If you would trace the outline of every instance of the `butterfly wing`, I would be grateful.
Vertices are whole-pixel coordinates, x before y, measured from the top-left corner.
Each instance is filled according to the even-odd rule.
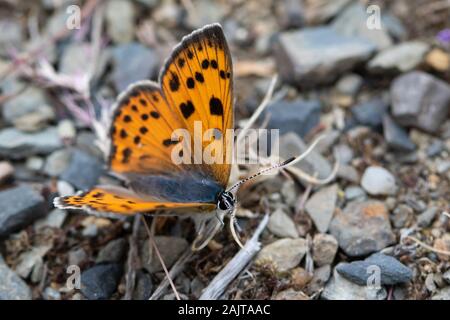
[[[190,132],[195,133],[195,122],[201,123],[203,132],[209,130],[214,133],[215,140],[211,137],[217,152],[221,155],[222,163],[202,164],[199,169],[209,173],[224,189],[228,183],[231,167],[231,147],[229,147],[231,141],[226,139],[226,130],[234,127],[233,103],[232,60],[222,29],[219,24],[211,24],[183,38],[182,42],[175,48],[171,56],[166,62],[160,76],[162,90],[169,104],[174,110]],[[209,144],[208,140],[203,142],[203,152]]]
[[[132,191],[122,188],[100,186],[80,195],[57,198],[54,204],[61,208],[73,208],[124,214],[130,214],[155,211],[161,209],[214,209],[217,194],[225,188],[228,182],[230,171],[230,161],[224,161],[231,151],[223,134],[227,128],[233,128],[233,98],[231,57],[220,25],[214,24],[199,30],[184,38],[167,61],[160,75],[160,86],[150,81],[142,81],[131,86],[120,95],[114,108],[110,130],[110,144],[108,162],[110,169],[126,178]],[[216,143],[224,157],[223,164],[175,164],[171,157],[173,149],[181,140],[173,140],[172,135],[175,129],[183,128],[188,130],[194,139],[194,121],[200,121],[204,130],[212,129],[220,132],[222,139],[217,139]],[[202,144],[202,151],[209,144]]]
[[[120,95],[113,110],[112,121],[110,127],[110,147],[108,161],[109,166],[112,171],[119,173],[131,172],[148,174],[153,173],[176,172],[180,171],[180,167],[171,162],[171,152],[175,144],[170,141],[173,130],[184,126],[184,124],[168,105],[160,89],[159,85],[150,81],[142,81],[131,86]]]
[[[55,207],[66,209],[82,209],[91,212],[106,212],[115,213],[123,215],[132,215],[138,213],[142,213],[153,212],[159,210],[167,210],[190,209],[199,211],[208,210],[213,210],[216,205],[203,203],[185,203],[167,202],[160,200],[145,199],[124,188],[107,186],[97,186],[89,191],[76,195],[56,198],[54,202]]]

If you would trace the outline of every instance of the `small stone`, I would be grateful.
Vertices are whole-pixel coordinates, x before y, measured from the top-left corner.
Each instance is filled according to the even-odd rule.
[[[446,300],[446,301],[450,300],[450,286],[444,288],[439,290],[436,294],[431,297],[432,300]]]
[[[35,247],[30,250],[25,252],[21,254],[19,258],[19,262],[15,269],[16,273],[23,278],[27,278],[30,274],[33,269],[38,262],[42,260],[45,255],[52,247],[48,245],[44,245]]]
[[[159,63],[159,59],[157,55],[153,50],[138,43],[130,43],[115,47],[112,51],[113,68],[112,77],[116,90],[120,92],[126,89],[131,84],[144,79],[150,79],[156,74]]]
[[[61,300],[61,296],[60,292],[50,287],[46,287],[43,293],[43,296],[45,300]]]
[[[317,268],[314,270],[314,274],[312,278],[309,282],[305,289],[305,291],[308,295],[312,295],[317,293],[322,290],[325,285],[329,279],[331,275],[331,269],[330,265],[326,265]]]
[[[437,156],[444,150],[445,146],[442,140],[435,139],[428,147],[427,146],[426,153],[428,157],[433,157]]]
[[[431,133],[437,132],[447,117],[449,112],[448,106],[450,102],[450,86],[446,83],[426,73],[419,71],[413,71],[397,77],[392,83],[391,88],[391,95],[392,115],[400,125],[415,127]]]
[[[290,207],[295,207],[295,205],[298,199],[298,193],[296,189],[296,183],[292,180],[286,180],[283,184],[282,188],[281,188],[280,192],[284,199],[284,203]]]
[[[449,70],[450,68],[450,55],[446,52],[443,50],[439,48],[434,48],[427,54],[426,59],[425,58],[427,64],[435,70],[441,72],[445,72]]]
[[[96,237],[98,234],[98,229],[97,225],[91,224],[93,225],[89,225],[85,226],[85,227],[82,232],[83,237],[92,238]]]
[[[385,169],[381,167],[371,166],[366,169],[361,180],[361,185],[369,194],[374,195],[395,195],[397,191],[397,187],[394,176],[390,172]]]
[[[354,283],[344,278],[337,270],[341,264],[338,264],[334,270],[333,275],[331,279],[326,285],[324,289],[321,294],[321,298],[328,300],[384,300],[388,294],[384,288],[376,288],[369,286],[361,286]]]
[[[136,12],[133,3],[123,0],[112,0],[107,2],[105,11],[105,15],[107,27],[107,32],[109,37],[116,43],[126,43],[132,41],[134,37],[135,31],[135,18]]]
[[[394,70],[400,72],[407,72],[413,70],[420,64],[421,64],[425,55],[430,48],[429,44],[419,41],[411,41],[409,42],[404,42],[397,45],[386,48],[369,61],[368,66],[369,70],[377,72],[382,72]]]
[[[343,35],[337,32],[336,29],[329,27],[316,27],[312,28],[305,28],[298,31],[290,31],[281,33],[279,37],[275,40],[274,52],[277,63],[278,70],[283,80],[294,85],[306,87],[310,87],[319,84],[332,82],[338,76],[351,69],[358,63],[366,60],[374,50],[374,46],[369,42],[363,39]]]
[[[450,284],[450,269],[446,271],[443,275],[443,279],[449,284]]]
[[[223,18],[226,14],[226,8],[223,3],[206,0],[198,0],[195,5],[195,15],[188,14],[188,24],[194,28],[200,28],[205,25],[220,21],[223,21]],[[229,38],[227,32],[225,31],[227,41],[233,38]],[[222,27],[226,30],[226,24]]]
[[[324,23],[328,21],[335,16],[352,1],[350,0],[337,0],[333,1],[323,0],[317,0],[313,2],[306,1],[304,4],[305,8],[305,18],[307,19],[308,25],[313,24],[314,25]]]
[[[439,174],[442,174],[446,172],[450,169],[450,161],[446,160],[441,160],[443,161],[438,161],[436,165],[436,169]]]
[[[332,22],[332,27],[336,29],[338,33],[356,39],[364,40],[375,46],[377,50],[381,50],[392,45],[392,41],[386,28],[374,29],[376,28],[368,28],[368,14],[366,11],[366,7],[361,3],[357,2],[344,9]]]
[[[381,23],[382,27],[386,29],[392,37],[393,37],[398,40],[406,40],[408,36],[408,33],[404,25],[403,25],[401,20],[394,15],[390,14],[390,12],[383,11],[381,15]]]
[[[386,113],[383,117],[383,125],[384,137],[387,144],[390,148],[399,151],[406,152],[415,151],[416,147],[409,137],[407,132],[401,127],[397,125],[393,119]]]
[[[87,153],[95,156],[100,159],[103,159],[104,155],[104,154],[99,148],[96,144],[95,142],[97,139],[97,135],[92,132],[86,131],[82,131],[77,134],[76,139],[76,146],[81,150]]]
[[[116,290],[123,271],[121,266],[117,264],[99,264],[101,265],[96,265],[82,272],[81,277],[81,291],[86,298],[90,300],[100,300],[109,299]]]
[[[294,222],[289,215],[284,212],[280,207],[271,215],[267,226],[270,231],[275,235],[281,238],[289,237],[292,238],[298,238],[299,236],[296,226]]]
[[[114,262],[121,263],[126,253],[127,245],[128,245],[126,239],[120,238],[111,241],[104,247],[99,251],[96,261],[97,264],[107,262]]]
[[[63,146],[57,132],[56,128],[52,127],[45,128],[45,130],[33,133],[25,133],[15,128],[7,128],[0,131],[0,154],[8,158],[17,159],[23,158],[37,154],[47,154]]]
[[[12,164],[10,162],[6,161],[0,161],[0,185],[2,184],[8,180],[13,176],[14,172],[14,168]]]
[[[60,34],[63,28],[67,28],[67,24],[69,17],[71,13],[66,8],[68,7],[61,7],[53,12],[50,17],[47,17],[44,32],[45,35],[50,38],[55,37],[59,34]]]
[[[71,156],[71,152],[67,149],[61,149],[55,151],[48,156],[45,162],[44,168],[43,169],[44,173],[51,177],[57,177],[63,173],[67,168],[70,162]]]
[[[60,176],[62,180],[66,181],[73,185],[78,189],[82,190],[86,190],[91,188],[97,184],[98,179],[103,172],[103,166],[99,160],[91,155],[77,149],[73,149],[71,155],[71,159],[69,165]]]
[[[364,190],[361,188],[357,186],[350,186],[345,189],[345,199],[349,201],[357,199],[361,200],[365,200],[367,197],[367,196]]]
[[[73,265],[80,266],[83,262],[87,260],[88,258],[87,252],[82,248],[77,248],[77,249],[69,251],[68,256],[68,261],[69,265]]]
[[[376,97],[368,101],[361,103],[357,105],[351,109],[352,114],[355,118],[358,123],[372,128],[377,129],[381,128],[383,116],[386,114],[388,107],[388,103],[384,99],[380,97]]]
[[[346,144],[339,144],[335,146],[334,145],[333,151],[334,157],[338,160],[340,164],[349,164],[352,159],[353,161],[354,157],[354,153],[352,148],[351,148]]]
[[[328,160],[319,153],[313,150],[299,163],[293,166],[298,168],[313,175],[317,172],[317,178],[322,179],[327,178],[332,172],[332,167]],[[301,154],[306,151],[308,147],[298,135],[292,132],[290,132],[280,137],[279,150],[280,156],[285,159],[292,157],[292,155]]]
[[[303,137],[309,133],[312,129],[318,125],[320,119],[321,105],[320,101],[316,100],[309,100],[309,101],[299,99],[292,101],[282,101],[274,103],[268,106],[265,112],[266,115],[270,115],[269,122],[267,126],[270,129],[276,129],[280,130],[280,135],[290,132],[295,132],[301,137]]]
[[[15,232],[26,226],[35,220],[45,215],[47,210],[44,198],[30,187],[25,185],[12,188],[0,192],[0,238],[8,235],[13,232]]]
[[[175,28],[179,26],[185,14],[185,11],[181,9],[181,7],[174,2],[168,1],[163,1],[154,11],[152,17],[155,23],[158,25],[164,26],[169,29]]]
[[[32,294],[31,290],[25,282],[13,271],[8,267],[0,255],[0,300],[32,300]]]
[[[133,300],[148,300],[150,297],[153,289],[153,285],[151,276],[147,273],[147,272],[140,270],[136,273],[136,277],[135,288],[133,294]]]
[[[47,113],[52,110],[48,104],[43,90],[34,86],[26,86],[23,82],[13,81],[2,83],[2,89],[5,94],[17,94],[14,98],[5,102],[1,110],[5,121],[12,124],[18,118],[31,114]]]
[[[255,263],[260,264],[273,263],[276,268],[279,272],[287,271],[299,265],[299,264],[307,251],[307,243],[305,239],[297,238],[299,239],[292,239],[284,238],[276,241],[264,247],[258,254]]]
[[[418,226],[424,228],[430,226],[433,221],[438,213],[439,212],[439,208],[437,207],[430,207],[422,213],[417,217],[417,222]]]
[[[76,135],[76,130],[74,122],[68,119],[64,119],[58,123],[58,133],[61,139],[65,141],[72,141],[75,139]]]
[[[310,300],[310,299],[306,294],[301,291],[297,291],[291,288],[279,292],[275,295],[274,300]]]
[[[361,76],[357,74],[347,74],[340,78],[336,85],[336,88],[339,93],[351,96],[356,96],[361,87],[363,83],[363,80]]]
[[[392,232],[388,212],[384,204],[378,201],[369,200],[364,202],[356,201],[351,202],[341,211],[338,209],[330,225],[330,232],[338,241],[340,247],[348,256],[353,257],[362,256],[382,249],[392,244],[395,240],[395,236]]]
[[[338,188],[336,184],[321,189],[314,194],[306,203],[305,208],[308,214],[309,214],[318,230],[323,233],[327,232],[330,223],[334,213],[337,199],[337,194]]]
[[[7,16],[3,16],[0,22],[0,29],[2,30],[0,38],[0,56],[7,56],[11,54],[11,50],[21,50],[24,42],[24,31],[21,23],[18,16],[12,15]],[[17,17],[17,19],[13,18]]]
[[[61,196],[69,196],[74,194],[75,193],[75,189],[67,182],[60,180],[58,181],[57,182],[57,193]]]
[[[41,171],[44,164],[44,160],[40,157],[36,156],[33,156],[26,159],[25,167],[31,171]]]
[[[44,261],[41,257],[41,259],[37,259],[35,264],[31,272],[30,279],[32,283],[36,284],[41,282],[46,272],[46,266],[44,265]]]
[[[375,267],[379,268],[379,273],[376,271],[380,276],[379,280],[381,285],[394,285],[409,282],[412,278],[412,273],[411,269],[407,267],[393,257],[384,254],[376,253],[367,258],[363,261],[356,261],[349,263],[340,263],[336,269],[342,276],[355,283],[363,286],[368,284],[369,279],[375,274]]]
[[[312,278],[312,274],[304,269],[300,267],[297,267],[290,271],[291,277],[291,283],[295,289],[300,290],[304,288],[309,282]]]
[[[450,250],[450,233],[446,233],[440,238],[435,239],[433,246],[433,248],[438,250],[441,251],[445,251],[449,252]],[[450,261],[450,256],[443,254],[437,253],[438,256],[441,261],[445,261],[446,262]]]
[[[405,227],[412,218],[414,213],[413,209],[406,205],[402,204],[395,208],[393,213],[391,217],[391,219],[395,228],[401,228]]]
[[[55,115],[53,109],[45,104],[37,110],[20,116],[14,119],[13,123],[16,128],[24,132],[36,132],[41,130],[47,127],[50,121],[54,119]]]
[[[328,265],[333,262],[338,249],[338,243],[336,239],[332,235],[320,233],[314,236],[313,241],[313,259],[316,265],[320,267],[321,266]]]
[[[196,297],[200,297],[206,285],[205,284],[199,277],[196,277],[191,281],[190,286],[190,290],[192,294]]]
[[[303,26],[304,22],[304,14],[303,3],[299,2],[295,0],[284,0],[279,2],[275,9],[278,22],[282,29],[288,29],[299,28]]]
[[[353,167],[349,165],[339,165],[337,175],[339,178],[343,179],[352,183],[359,183],[360,181],[360,175],[357,170]]]
[[[155,239],[156,245],[161,253],[162,259],[165,263],[169,269],[176,261],[188,248],[188,244],[186,240],[182,238],[165,236],[156,236]],[[157,272],[164,270],[154,250],[152,250],[153,253],[151,257],[149,255],[149,245],[148,241],[145,241],[142,246],[140,252],[141,257],[144,268],[151,274]]]

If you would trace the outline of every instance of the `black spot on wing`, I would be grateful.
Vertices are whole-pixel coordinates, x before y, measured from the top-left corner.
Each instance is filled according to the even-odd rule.
[[[223,116],[223,106],[221,100],[213,96],[210,100],[209,104],[210,106],[210,111],[211,115]]]
[[[163,141],[163,145],[167,147],[173,145],[177,145],[175,144],[179,143],[179,141],[175,141],[170,139],[166,139],[164,140]]]
[[[193,89],[195,85],[195,82],[193,78],[191,77],[189,77],[186,82],[186,84],[189,89]]]
[[[170,89],[172,92],[176,92],[179,88],[180,87],[180,83],[179,78],[177,74],[173,72],[171,72],[171,79],[169,81],[169,85]]]
[[[204,59],[201,64],[202,69],[208,69],[209,65],[209,61],[206,59]]]
[[[151,111],[150,114],[154,119],[158,119],[160,116],[160,114],[159,113],[155,111]]]
[[[196,72],[195,74],[195,78],[199,83],[203,83],[204,82],[204,78],[202,74],[203,73]]]
[[[125,148],[124,150],[123,148],[122,154],[123,158],[122,162],[125,163],[129,162],[130,156],[131,158],[132,150],[129,148]]]
[[[180,105],[180,109],[184,118],[187,119],[194,113],[195,109],[195,108],[193,104],[189,99],[186,103],[181,103]]]

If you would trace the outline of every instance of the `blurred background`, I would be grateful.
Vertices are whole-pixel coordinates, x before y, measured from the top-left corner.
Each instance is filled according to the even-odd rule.
[[[98,183],[117,183],[105,171],[102,151],[95,138],[104,138],[109,109],[119,92],[137,80],[156,79],[163,62],[183,36],[208,23],[219,22],[223,28],[233,56],[237,127],[242,127],[264,98],[274,74],[279,74],[271,102],[262,115],[257,126],[281,129],[280,153],[287,158],[303,151],[321,133],[327,137],[304,161],[282,175],[254,181],[240,190],[238,216],[244,240],[250,238],[265,212],[271,216],[260,238],[263,248],[221,296],[228,299],[450,299],[450,235],[449,231],[450,167],[450,83],[450,2],[441,0],[386,1],[318,0],[240,0],[222,1],[190,0],[97,0],[77,1],[55,0],[26,1],[1,0],[0,9],[0,299],[175,299],[177,294],[163,283],[164,270],[148,244],[148,235],[140,221],[108,219],[53,208],[52,198],[90,188]],[[174,279],[179,297],[196,299],[239,249],[225,228],[202,252],[185,254],[196,232],[190,219],[153,220],[154,238],[167,266],[181,265]],[[311,183],[303,172],[322,180],[331,175],[335,161],[340,161],[336,176],[324,185]],[[81,291],[67,284],[76,283],[78,270],[81,274]],[[376,273],[367,272],[369,266],[376,266]],[[251,171],[241,167],[243,176]]]

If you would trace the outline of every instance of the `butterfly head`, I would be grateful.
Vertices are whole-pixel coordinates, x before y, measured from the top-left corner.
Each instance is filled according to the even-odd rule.
[[[218,209],[220,210],[230,212],[228,211],[233,211],[234,207],[235,207],[236,199],[233,193],[229,191],[223,191],[218,195],[217,204]]]

